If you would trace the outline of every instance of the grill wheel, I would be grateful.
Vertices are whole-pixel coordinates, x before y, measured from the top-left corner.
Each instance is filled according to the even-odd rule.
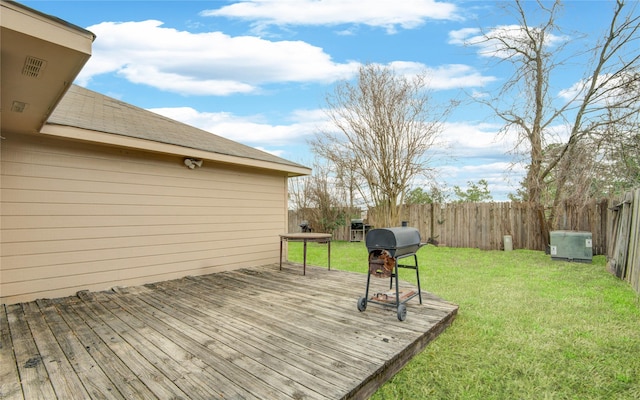
[[[404,321],[406,318],[407,313],[407,309],[405,305],[404,304],[400,304],[397,308],[397,316],[399,321]]]
[[[367,305],[367,299],[364,297],[360,297],[358,300],[357,306],[359,311],[363,313],[366,309]],[[405,313],[406,315],[406,312]]]

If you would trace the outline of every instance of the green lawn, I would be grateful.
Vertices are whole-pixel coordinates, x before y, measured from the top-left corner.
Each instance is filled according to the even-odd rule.
[[[418,251],[422,288],[460,306],[458,315],[451,326],[374,395],[374,399],[640,399],[640,299],[627,283],[619,280],[607,272],[603,255],[595,257],[592,264],[553,261],[542,252],[521,250],[506,252],[447,248],[428,246]],[[367,273],[367,251],[364,243],[332,242],[332,268]],[[312,243],[308,248],[308,264],[326,266],[326,245]],[[293,261],[302,262],[302,244],[290,242],[289,258]],[[401,278],[415,283],[415,271],[401,270]],[[363,292],[367,283],[363,278]]]

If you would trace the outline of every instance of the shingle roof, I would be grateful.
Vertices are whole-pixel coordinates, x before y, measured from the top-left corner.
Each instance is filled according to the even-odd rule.
[[[76,85],[72,85],[57,106],[49,118],[47,124],[61,125],[169,144],[215,153],[297,167],[307,168],[301,165],[225,138],[109,97]]]

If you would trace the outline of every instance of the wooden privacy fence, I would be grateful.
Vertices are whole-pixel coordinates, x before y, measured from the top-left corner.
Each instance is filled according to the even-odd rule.
[[[499,250],[504,248],[504,235],[510,235],[513,249],[545,250],[546,241],[543,237],[538,223],[530,224],[529,221],[537,221],[536,209],[527,203],[513,202],[492,202],[488,203],[459,203],[412,205],[405,207],[404,215],[408,225],[418,228],[423,238],[433,238],[443,245],[451,247],[467,247],[488,250]],[[556,230],[588,231],[592,233],[592,238],[594,254],[605,254],[607,246],[607,232],[609,217],[608,200],[594,201],[583,207],[565,203],[557,220]],[[375,210],[369,210],[369,220],[372,225],[376,225]]]
[[[523,248],[539,250],[544,250],[544,243],[539,232],[539,226],[529,226],[527,222],[529,218],[528,214],[533,211],[523,203],[462,203],[411,205],[405,208],[405,220],[408,225],[419,229],[422,237],[435,239],[441,245],[452,247],[478,248],[485,250],[493,250],[504,249],[503,237],[509,234],[512,238],[513,248]]]
[[[424,241],[431,237],[441,244],[451,247],[467,247],[491,250],[499,250],[504,248],[504,235],[510,235],[514,249],[546,250],[539,224],[529,225],[531,214],[535,212],[527,203],[507,202],[499,203],[463,203],[411,205],[403,207],[403,220],[410,226],[418,228]],[[588,231],[592,233],[593,255],[608,255],[607,267],[616,276],[629,282],[636,291],[640,294],[640,188],[626,193],[621,200],[610,200],[593,201],[585,206],[565,204],[556,221],[556,230]],[[349,220],[344,225],[339,227],[333,232],[334,240],[350,241]],[[289,232],[299,232],[301,220],[296,211],[289,211]],[[367,223],[378,228],[377,221],[384,220],[376,215],[376,209],[369,209]]]
[[[454,247],[465,247],[489,250],[499,250],[504,248],[504,235],[510,235],[514,249],[545,250],[545,241],[537,223],[532,225],[527,222],[535,219],[530,217],[536,211],[526,203],[512,202],[493,202],[489,203],[457,203],[409,205],[404,207],[402,220],[406,221],[408,226],[418,228],[424,241],[431,237],[443,245]],[[586,206],[565,205],[558,218],[557,230],[575,230],[592,232],[592,238],[594,254],[605,254],[607,247],[607,234],[612,212],[608,208],[610,203],[606,200],[598,202],[594,201]],[[340,227],[333,232],[334,240],[349,240],[349,220],[345,225]],[[289,211],[289,232],[299,232],[301,220],[294,211]],[[367,223],[375,227],[383,227],[378,223],[384,219],[376,216],[376,209],[368,209]]]
[[[608,269],[618,277],[627,281],[632,285],[636,292],[640,293],[640,188],[633,191],[627,192],[621,201],[613,207],[614,214],[611,235],[611,240],[608,252],[609,257],[607,263]]]

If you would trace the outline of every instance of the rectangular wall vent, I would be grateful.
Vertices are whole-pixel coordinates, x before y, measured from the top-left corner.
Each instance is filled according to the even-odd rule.
[[[38,78],[46,65],[46,61],[44,60],[29,56],[27,56],[22,72],[22,75],[34,78]]]

